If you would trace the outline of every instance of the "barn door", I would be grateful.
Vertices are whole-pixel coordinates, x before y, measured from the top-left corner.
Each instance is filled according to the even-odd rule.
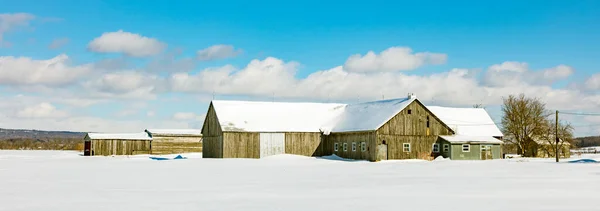
[[[90,156],[91,154],[91,141],[85,141],[84,144],[84,156]]]
[[[285,152],[285,134],[283,133],[260,133],[260,156],[261,158],[273,155],[282,154],[286,153]]]
[[[379,144],[377,147],[377,159],[378,161],[383,160],[387,160],[388,158],[388,154],[387,150],[388,150],[387,144]]]
[[[489,145],[481,145],[481,160],[489,160],[493,159],[492,154],[491,146]]]

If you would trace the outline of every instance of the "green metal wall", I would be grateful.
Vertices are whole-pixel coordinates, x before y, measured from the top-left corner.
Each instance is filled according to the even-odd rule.
[[[481,144],[470,144],[470,152],[462,152],[462,144],[451,144],[444,140],[440,140],[436,142],[440,144],[440,154],[445,158],[449,158],[452,160],[481,160]],[[491,150],[492,148],[492,159],[501,159],[502,157],[501,147],[500,144],[484,144],[487,145],[492,145]],[[443,149],[444,144],[450,144],[450,152],[444,152]]]

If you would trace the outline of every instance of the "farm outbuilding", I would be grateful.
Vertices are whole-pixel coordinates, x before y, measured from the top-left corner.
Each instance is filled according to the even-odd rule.
[[[434,153],[453,160],[477,160],[502,159],[502,147],[501,147],[503,135],[485,109],[481,108],[458,108],[434,106],[427,106],[431,111],[451,128],[456,134],[452,136],[441,136],[435,144],[433,148]]]
[[[394,99],[346,105],[337,109],[342,111],[326,125],[322,127],[324,144],[324,154],[328,155],[333,154],[344,158],[375,161],[393,159],[432,159],[432,146],[437,140],[439,135],[453,135],[452,129],[445,124],[432,113],[413,95],[406,98]]]
[[[150,154],[151,150],[151,142],[152,138],[147,133],[144,132],[140,133],[120,133],[116,134],[106,133],[87,133],[84,139],[84,156],[90,156],[101,155],[105,156],[112,155],[125,155],[146,154]]]
[[[292,154],[310,156],[321,156],[321,136],[319,127],[336,115],[336,108],[345,104],[309,103],[272,102],[229,101],[211,101],[202,129],[203,139],[203,158],[259,158],[279,154]]]
[[[145,132],[152,138],[151,147],[151,154],[165,154],[188,153],[193,153],[202,152],[202,137],[201,130],[197,129],[146,129]]]
[[[532,142],[528,151],[531,155],[526,153],[526,156],[544,158],[556,157],[555,151],[556,145],[554,142],[554,137],[556,137],[552,135],[547,138],[549,140],[544,140],[540,138],[534,138]],[[558,145],[559,147],[559,158],[570,158],[571,145],[568,141],[564,141],[561,139]]]

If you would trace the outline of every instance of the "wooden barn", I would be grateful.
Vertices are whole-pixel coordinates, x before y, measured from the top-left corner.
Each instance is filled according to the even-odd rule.
[[[458,108],[434,106],[427,106],[431,111],[456,133],[452,136],[441,136],[433,147],[434,154],[455,160],[479,160],[502,159],[502,147],[501,147],[503,135],[485,109],[481,108]]]
[[[307,103],[266,102],[232,101],[211,101],[202,129],[203,139],[203,158],[259,158],[279,154],[292,154],[310,156],[318,156],[322,155],[320,126],[336,116],[336,108],[345,105],[341,104]]]
[[[89,156],[104,155],[102,156],[117,155],[151,154],[151,142],[152,138],[147,133],[143,132],[141,133],[123,133],[119,134],[99,133],[87,133],[84,139],[84,155]]]
[[[146,129],[145,132],[152,138],[151,147],[151,154],[165,154],[188,153],[193,153],[202,152],[202,137],[201,130],[197,129]]]
[[[452,135],[453,131],[430,111],[413,95],[410,95],[406,98],[385,100],[355,104],[350,104],[339,108],[340,114],[322,127],[323,135],[323,150],[325,155],[334,154],[344,158],[375,161],[393,159],[433,159],[432,147],[440,135]]]

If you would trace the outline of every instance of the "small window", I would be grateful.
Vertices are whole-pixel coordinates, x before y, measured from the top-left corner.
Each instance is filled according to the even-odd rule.
[[[343,143],[343,151],[346,152],[347,150],[347,143]]]
[[[443,147],[443,152],[449,152],[449,148],[450,148],[449,144],[444,144]]]
[[[410,152],[411,151],[410,147],[410,143],[403,143],[403,152]]]
[[[463,144],[462,147],[462,151],[465,152],[470,152],[470,145],[468,144]]]
[[[352,142],[352,151],[356,151],[357,150],[357,146],[356,142]]]
[[[411,114],[412,112],[411,108],[410,110],[409,108],[407,111],[407,114]]]
[[[429,128],[430,126],[430,118],[428,115],[426,118],[426,127]]]
[[[361,142],[361,151],[364,152],[365,152],[367,147],[366,146],[366,142]]]
[[[438,143],[434,143],[433,146],[433,152],[439,152],[439,144]]]
[[[336,151],[337,152],[339,148],[339,147],[338,143],[334,143],[334,151]]]

